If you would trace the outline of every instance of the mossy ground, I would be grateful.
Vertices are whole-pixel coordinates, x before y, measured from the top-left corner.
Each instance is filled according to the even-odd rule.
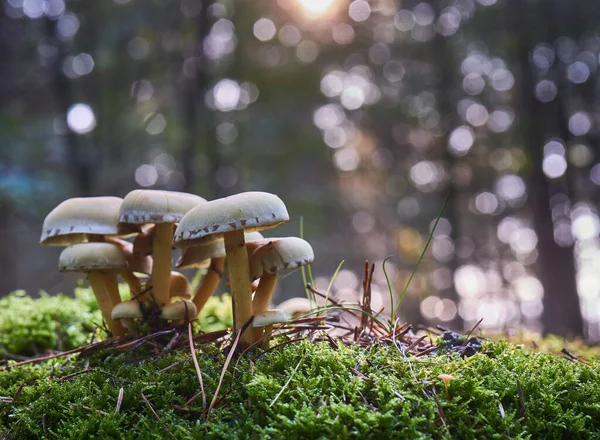
[[[485,342],[483,351],[470,358],[462,358],[455,353],[422,357],[406,356],[393,346],[349,347],[304,341],[282,346],[266,353],[257,353],[231,362],[208,420],[203,420],[201,396],[185,405],[200,389],[189,349],[179,349],[155,357],[144,347],[127,353],[81,359],[71,357],[0,371],[0,435],[12,439],[41,438],[228,438],[544,438],[551,439],[600,438],[600,365],[592,358],[588,364],[525,349],[507,342]],[[213,345],[200,345],[197,352],[208,404],[214,396],[225,360],[224,352]],[[446,396],[440,373],[454,375]],[[120,389],[124,391],[120,409],[116,411]],[[219,325],[219,318],[211,312],[214,327]]]

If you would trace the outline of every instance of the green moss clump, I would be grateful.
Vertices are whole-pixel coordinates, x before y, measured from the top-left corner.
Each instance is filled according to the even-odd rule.
[[[139,351],[89,361],[92,371],[82,373],[85,360],[57,360],[40,365],[20,367],[0,373],[0,396],[14,396],[22,389],[15,402],[0,403],[0,434],[14,439],[43,438],[78,439],[83,438],[170,438],[168,431],[176,438],[483,438],[596,438],[600,427],[600,365],[595,361],[588,365],[540,353],[531,353],[504,342],[486,344],[486,352],[464,359],[454,355],[441,355],[424,359],[407,357],[392,347],[339,347],[335,349],[324,343],[301,342],[232,363],[224,377],[218,400],[207,421],[203,420],[201,396],[186,407],[186,403],[200,389],[189,351],[183,350],[141,360]],[[204,346],[197,353],[208,403],[214,395],[225,359],[224,354],[214,346]],[[455,376],[449,387],[450,400],[446,399],[442,382],[437,377],[441,372]],[[119,413],[115,412],[120,388],[125,391]],[[142,392],[161,419],[156,419],[142,397]],[[524,402],[522,407],[517,383],[521,384]]]
[[[89,289],[77,288],[75,294],[75,299],[61,294],[52,296],[42,292],[40,299],[34,299],[26,295],[25,291],[16,291],[0,299],[0,360],[6,352],[15,355],[22,355],[27,356],[42,353],[50,349],[63,350],[68,350],[89,342],[93,332],[101,323],[101,316],[93,295]]]
[[[587,364],[526,349],[506,342],[484,342],[483,351],[467,359],[454,352],[419,358],[405,355],[394,346],[350,347],[303,341],[232,360],[208,420],[204,420],[201,396],[186,404],[200,389],[189,350],[181,349],[157,355],[146,345],[124,354],[98,354],[90,358],[58,358],[36,365],[28,365],[0,371],[0,437],[15,439],[53,438],[58,439],[171,438],[184,439],[299,438],[421,439],[538,438],[556,439],[600,438],[600,365],[594,358]],[[34,341],[38,350],[57,347],[56,325],[87,321],[77,313],[86,308],[100,321],[95,302],[87,290],[79,290],[76,298],[44,296],[41,300],[31,300],[18,292],[5,299],[0,318],[3,338],[7,332],[29,342],[11,346],[14,352],[27,349]],[[215,394],[225,359],[224,351],[213,345],[202,345],[196,352],[202,374],[208,406]],[[228,297],[212,299],[197,325],[205,330],[217,330],[230,321]],[[7,322],[16,310],[36,311],[39,319]],[[448,398],[438,374],[452,374]],[[81,332],[68,341],[74,346],[79,339],[87,343],[88,329],[81,328]],[[123,389],[123,399],[117,412],[119,390]]]
[[[220,296],[214,296],[210,298],[201,311],[195,324],[195,329],[210,332],[220,330],[231,327],[233,325],[231,296],[228,294],[224,294]]]
[[[42,292],[40,298],[35,299],[29,296],[23,291],[15,291],[0,300],[0,359],[15,356],[28,356],[40,354],[50,350],[66,351],[88,343],[94,337],[101,339],[107,335],[103,330],[101,313],[93,293],[89,288],[77,287],[73,297],[61,294],[52,296]],[[227,328],[232,325],[231,309],[231,297],[227,294],[210,298],[194,325],[195,331],[203,330],[208,332]],[[128,299],[130,294],[126,284],[119,284],[120,295],[124,300]]]

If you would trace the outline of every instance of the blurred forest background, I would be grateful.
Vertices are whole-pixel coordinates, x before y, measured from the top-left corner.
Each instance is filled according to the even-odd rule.
[[[387,284],[381,268],[384,257],[393,255],[386,266],[397,297],[401,294],[448,193],[450,200],[400,311],[403,319],[454,328],[470,328],[482,317],[481,327],[497,331],[518,327],[600,339],[600,264],[598,204],[600,200],[600,83],[598,73],[600,46],[600,2],[593,0],[259,0],[116,0],[112,1],[0,0],[0,296],[16,289],[70,291],[76,279],[56,272],[58,249],[38,247],[42,218],[59,202],[72,196],[119,195],[140,187],[189,191],[211,199],[250,189],[276,193],[287,203],[293,221],[270,235],[299,234],[301,215],[304,219],[304,235],[315,248],[314,274],[317,287],[324,290],[340,261],[345,260],[331,291],[339,297],[356,301],[360,295],[364,259],[376,263],[373,308],[389,304]],[[299,272],[282,281],[275,301],[304,293]]]

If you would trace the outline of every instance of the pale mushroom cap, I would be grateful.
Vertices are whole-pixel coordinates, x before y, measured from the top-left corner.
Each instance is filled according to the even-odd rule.
[[[120,248],[116,245],[111,243],[81,243],[69,246],[62,251],[59,258],[59,271],[73,271],[78,272],[101,271],[121,271],[128,268],[128,263]]]
[[[297,315],[304,314],[316,309],[317,305],[316,303],[304,297],[295,297],[284,301],[277,306],[277,308],[285,312],[292,317]]]
[[[263,313],[255,316],[252,325],[254,327],[264,327],[270,325],[281,323],[284,323],[290,320],[290,316],[282,310],[276,309],[271,309]]]
[[[225,258],[226,254],[225,252],[224,241],[221,239],[218,240],[189,247],[183,249],[181,256],[177,261],[176,267],[180,269],[193,268],[205,268],[209,266],[211,258]],[[250,232],[245,234],[246,244],[256,240],[260,240],[264,238],[259,232]]]
[[[441,380],[445,383],[449,383],[448,382],[455,379],[455,377],[451,375],[443,373],[442,373],[438,375],[438,378],[443,379]]]
[[[199,196],[187,193],[170,191],[152,190],[142,190],[138,189],[132,191],[126,195],[121,206],[118,217],[119,227],[123,230],[130,230],[127,225],[136,224],[138,225],[150,223],[156,224],[169,223],[178,223],[187,212],[198,205],[206,203],[205,199]]]
[[[43,224],[40,244],[51,246],[66,246],[77,243],[88,242],[92,236],[118,235],[117,222],[119,212],[123,199],[116,197],[84,197],[82,198],[72,198],[64,201],[54,208],[46,217]]]
[[[197,310],[195,305],[192,301],[182,300],[165,305],[161,310],[161,318],[167,320],[178,320],[188,318],[193,318],[197,315]]]
[[[250,257],[250,270],[253,279],[257,279],[265,272],[270,274],[274,274],[283,270],[291,270],[310,263],[314,260],[314,255],[313,250],[309,243],[300,238],[294,237],[279,238],[263,239],[266,243],[256,249]]]
[[[135,300],[128,300],[120,303],[114,306],[111,313],[111,318],[114,320],[132,318],[142,318],[143,316],[141,309],[141,305],[139,301]]]
[[[173,297],[191,298],[192,289],[190,284],[186,276],[180,273],[175,271],[171,271],[170,284],[170,296]]]
[[[174,236],[174,244],[179,247],[184,247],[197,245],[203,242],[213,241],[222,237],[224,233],[237,230],[258,231],[271,228],[289,221],[289,215],[283,201],[275,195],[263,192],[246,192],[220,199],[214,200],[198,206],[189,211],[181,220]]]

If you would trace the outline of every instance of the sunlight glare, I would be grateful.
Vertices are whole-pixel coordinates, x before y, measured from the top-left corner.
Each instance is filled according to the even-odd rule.
[[[327,12],[334,2],[334,0],[297,0],[301,7],[308,13],[312,15],[321,15]]]

